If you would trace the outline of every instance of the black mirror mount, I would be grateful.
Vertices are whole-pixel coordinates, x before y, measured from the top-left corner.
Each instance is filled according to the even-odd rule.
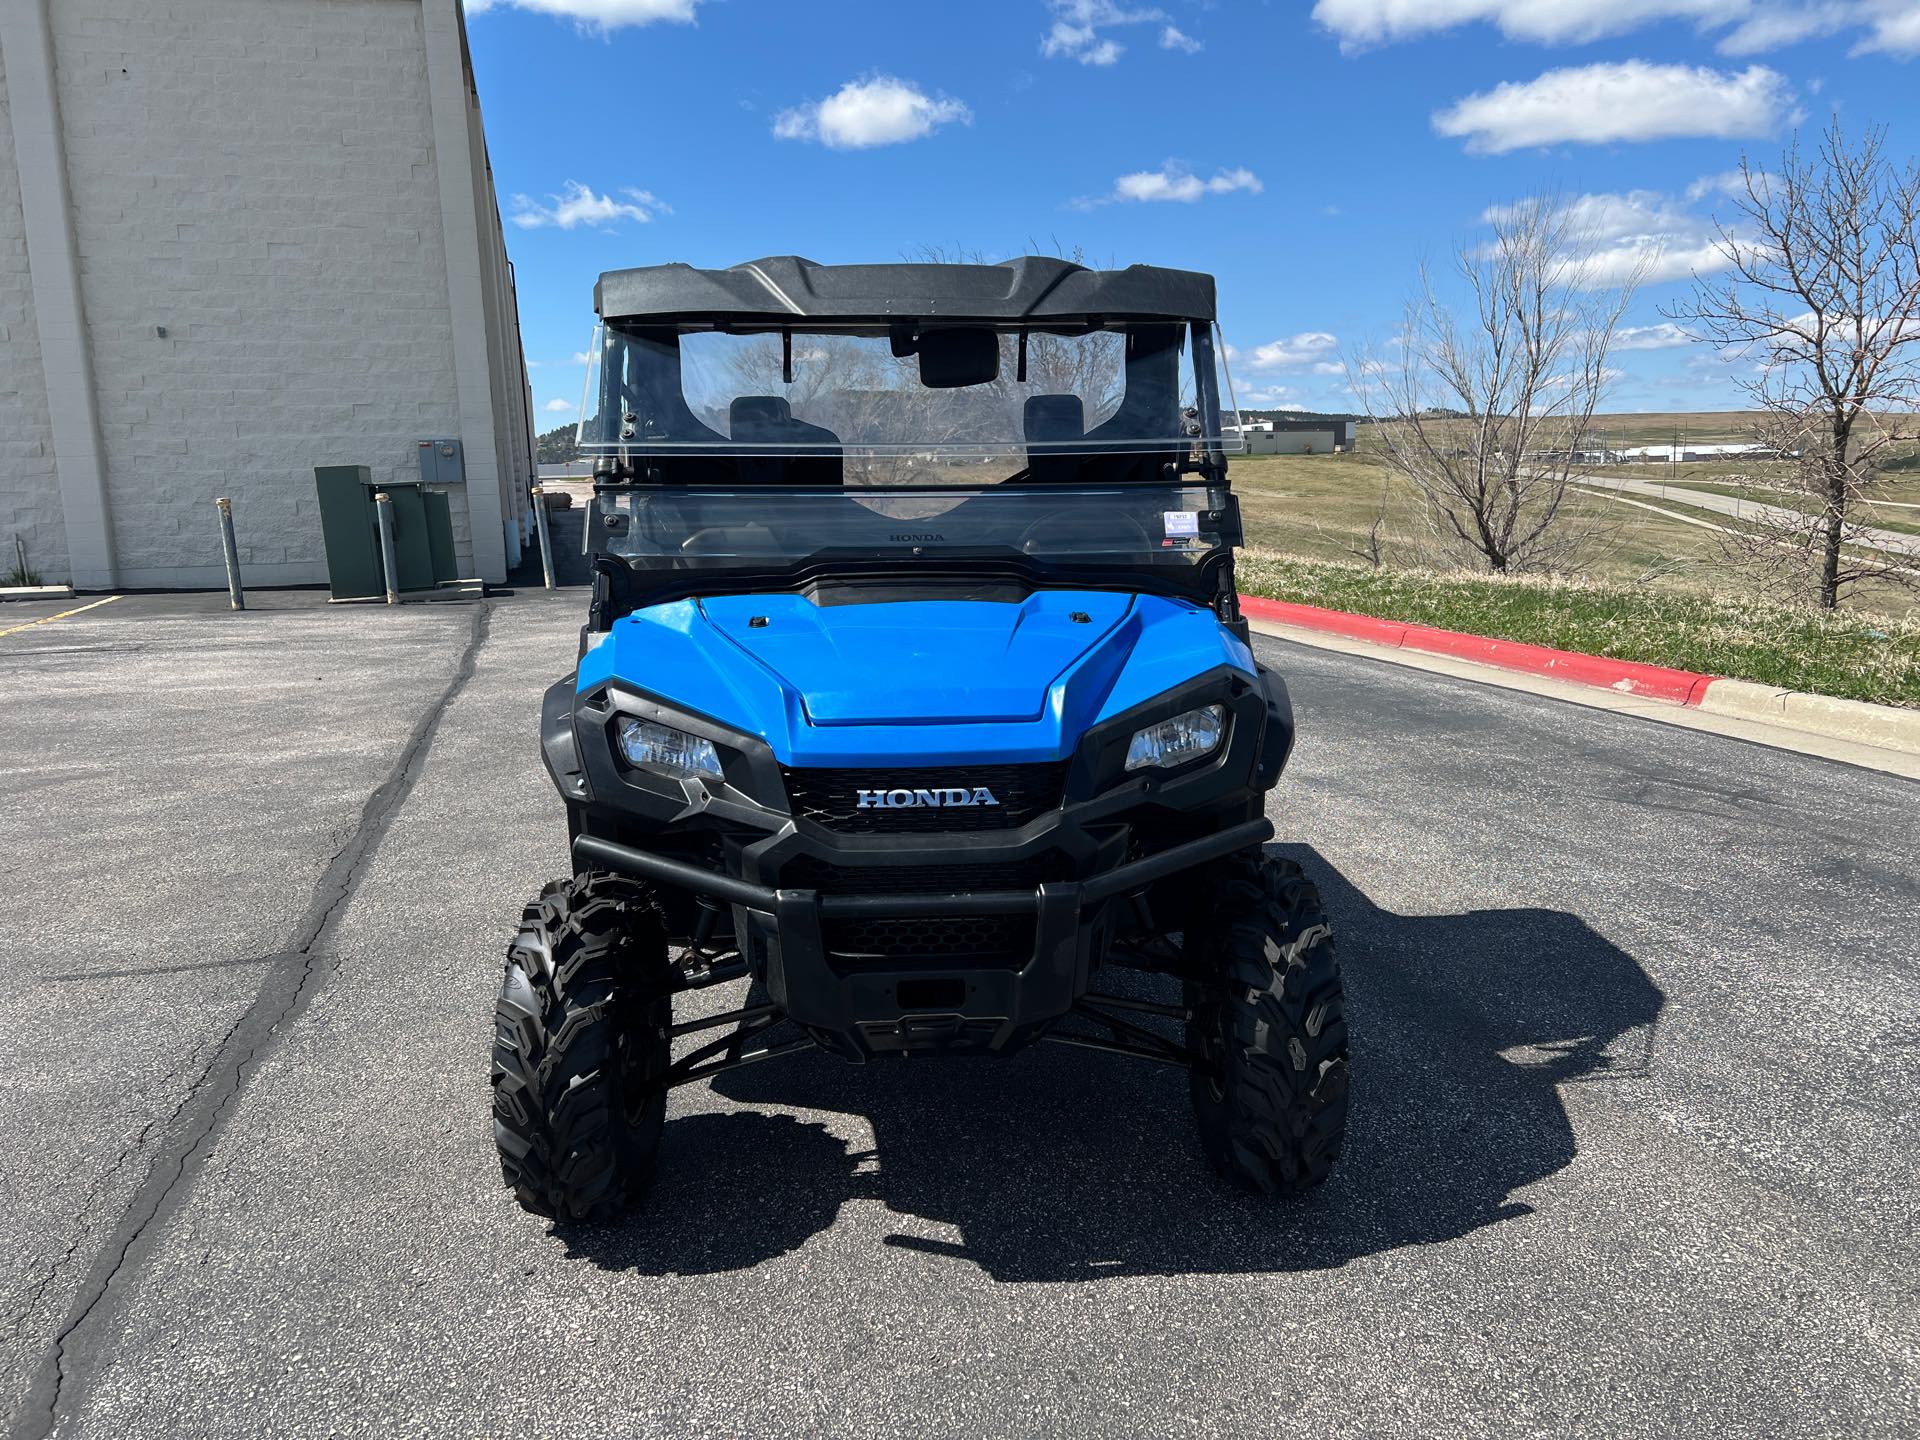
[[[1000,350],[998,336],[993,330],[982,328],[921,329],[917,337],[920,379],[923,386],[932,389],[962,388],[992,382],[998,378],[1000,369]]]

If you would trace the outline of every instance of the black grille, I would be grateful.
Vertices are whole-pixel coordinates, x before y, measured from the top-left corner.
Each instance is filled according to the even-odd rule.
[[[796,858],[783,868],[779,884],[788,888],[811,888],[826,894],[971,894],[991,891],[1030,890],[1043,881],[1067,878],[1061,854],[1055,850],[1030,861],[1015,863],[865,866],[837,866],[809,857]]]
[[[1067,762],[902,769],[834,768],[789,768],[782,770],[793,814],[841,834],[894,834],[966,831],[1015,828],[1061,805]],[[859,791],[964,789],[971,792],[981,788],[989,790],[997,804],[908,807],[859,807]]]
[[[823,941],[830,954],[849,959],[898,961],[927,959],[1003,963],[1022,961],[1032,950],[1034,921],[1030,916],[963,916],[959,917],[854,919],[827,922],[823,927]]]
[[[823,942],[830,953],[848,959],[929,959],[1018,964],[1032,953],[1035,923],[1032,914],[842,919],[823,923]],[[1054,851],[1024,863],[838,867],[804,856],[783,868],[781,885],[816,889],[824,894],[972,894],[990,891],[1029,890],[1041,882],[1066,876],[1064,856]]]

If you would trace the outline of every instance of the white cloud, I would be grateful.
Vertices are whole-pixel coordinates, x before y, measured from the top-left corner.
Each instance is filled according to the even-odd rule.
[[[1813,38],[1855,30],[1865,31],[1852,48],[1853,55],[1878,51],[1906,58],[1920,53],[1920,10],[1908,0],[1812,0],[1808,3],[1760,3],[1753,6],[1750,14],[1718,43],[1721,51],[1731,54],[1752,54]]]
[[[497,8],[514,8],[574,20],[584,26],[605,30],[663,22],[692,23],[701,0],[466,0],[465,11],[469,17]]]
[[[1838,11],[1846,7],[1831,5],[1790,6],[1786,5],[1765,5],[1756,8],[1718,42],[1719,51],[1731,55],[1749,55],[1787,46],[1830,32],[1839,24]]]
[[[1782,75],[1762,65],[1735,72],[1635,60],[1552,70],[1531,81],[1503,83],[1490,91],[1469,96],[1434,114],[1431,121],[1440,135],[1464,139],[1470,153],[1496,153],[1568,142],[1593,144],[1644,141],[1675,137],[1734,138],[1771,133],[1795,117],[1790,88]]]
[[[515,225],[529,229],[550,226],[570,230],[582,225],[592,228],[606,228],[623,219],[647,224],[656,213],[671,213],[670,208],[647,191],[628,187],[619,192],[626,200],[616,200],[611,194],[598,194],[582,182],[567,180],[560,194],[547,196],[550,204],[543,205],[527,195],[517,194],[511,198],[514,210],[510,218]]]
[[[1712,196],[1743,197],[1747,192],[1746,178],[1741,170],[1733,169],[1703,176],[1689,184],[1685,193],[1688,201],[1693,202]],[[1766,172],[1757,170],[1752,172],[1757,183],[1763,187],[1767,184],[1770,178]]]
[[[1717,47],[1726,54],[1754,54],[1820,36],[1855,30],[1865,31],[1853,52],[1881,51],[1897,55],[1920,55],[1920,10],[1909,0],[1317,0],[1312,16],[1351,50],[1480,23],[1492,25],[1509,38],[1544,44],[1575,44],[1629,33],[1660,22],[1689,22],[1702,32],[1722,32]]]
[[[553,414],[567,413],[573,411],[574,405],[565,399],[555,398],[550,400],[542,407],[545,412]]]
[[[1722,269],[1727,262],[1710,219],[1696,214],[1661,191],[1638,190],[1624,193],[1583,194],[1564,203],[1570,231],[1584,243],[1583,280],[1590,288],[1614,285],[1636,277],[1644,284],[1660,284]],[[1516,214],[1518,207],[1494,206],[1481,217],[1490,222]]]
[[[1299,393],[1290,387],[1282,386],[1249,386],[1244,388],[1236,387],[1234,397],[1239,407],[1247,409],[1267,409],[1305,411],[1310,408]]]
[[[1572,373],[1563,373],[1545,376],[1538,382],[1541,388],[1549,391],[1569,388],[1578,380],[1585,377]],[[1610,388],[1625,377],[1625,372],[1610,366],[1603,366],[1599,373],[1599,385]]]
[[[1704,25],[1723,24],[1742,16],[1751,0],[1317,0],[1312,17],[1350,47],[1396,41],[1476,23],[1491,23],[1510,38],[1546,43],[1580,43],[1630,31],[1649,22],[1688,18]]]
[[[1162,29],[1159,42],[1161,49],[1174,50],[1189,54],[1197,53],[1204,48],[1202,42],[1186,34],[1173,25],[1169,24]]]
[[[971,124],[972,112],[963,102],[942,96],[930,96],[910,82],[883,74],[849,82],[828,98],[780,112],[772,130],[776,138],[815,141],[833,149],[859,149],[917,140],[948,123]]]
[[[1598,286],[1618,284],[1638,275],[1643,283],[1654,284],[1687,278],[1722,268],[1726,262],[1710,223],[1655,191],[1581,195],[1568,206],[1574,230],[1588,237],[1594,248],[1588,273],[1589,283]]]
[[[593,357],[586,351],[575,351],[571,358],[571,363],[576,366],[585,366],[591,364]]]
[[[1205,196],[1242,191],[1259,194],[1263,187],[1257,176],[1244,167],[1218,170],[1211,178],[1203,180],[1177,161],[1168,161],[1157,171],[1136,172],[1118,177],[1108,201],[1193,203]]]
[[[1339,342],[1335,335],[1325,332],[1304,332],[1255,347],[1245,359],[1247,369],[1266,371],[1297,369],[1313,366],[1318,374],[1341,373],[1342,367],[1328,359],[1338,348]],[[1238,351],[1229,351],[1229,361],[1237,361],[1243,358]],[[1320,370],[1322,363],[1331,368]]]
[[[1869,0],[1863,7],[1869,34],[1853,47],[1853,53],[1881,52],[1900,57],[1920,56],[1920,9],[1908,0]]]
[[[1056,21],[1042,41],[1041,53],[1048,58],[1069,58],[1089,66],[1108,66],[1115,63],[1125,48],[1116,40],[1100,38],[1091,26],[1074,25],[1063,21]]]
[[[1651,325],[1636,327],[1622,327],[1615,332],[1612,348],[1617,351],[1644,351],[1677,348],[1693,344],[1692,339],[1677,325],[1671,322],[1662,322]]]
[[[1158,8],[1125,6],[1112,0],[1049,0],[1055,19],[1041,41],[1041,54],[1048,58],[1072,59],[1086,65],[1101,67],[1113,65],[1125,50],[1124,44],[1100,32],[1106,29],[1167,22],[1168,17]],[[1200,48],[1168,23],[1160,40],[1163,48]],[[1179,36],[1179,42],[1170,42],[1167,36]]]

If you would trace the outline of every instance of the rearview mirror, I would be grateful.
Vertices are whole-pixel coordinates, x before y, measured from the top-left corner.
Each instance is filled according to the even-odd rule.
[[[992,382],[998,378],[1000,361],[998,337],[992,330],[976,328],[921,330],[917,338],[920,380],[923,386],[936,389],[959,388]]]

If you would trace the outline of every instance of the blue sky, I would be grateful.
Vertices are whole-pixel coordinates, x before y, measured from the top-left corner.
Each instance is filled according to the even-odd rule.
[[[1340,357],[1391,332],[1420,264],[1480,240],[1487,208],[1548,190],[1578,204],[1620,266],[1658,255],[1634,309],[1611,409],[1706,409],[1737,404],[1724,363],[1677,339],[1658,312],[1711,257],[1711,219],[1728,208],[1718,184],[1745,152],[1764,165],[1796,124],[1810,131],[1836,108],[1847,125],[1888,124],[1892,154],[1905,159],[1920,139],[1920,0],[1159,0],[911,0],[467,0],[471,46],[512,259],[541,429],[570,420],[579,397],[594,278],[603,269],[680,260],[716,267],[785,252],[828,263],[901,259],[928,245],[1006,255],[1082,248],[1094,263],[1159,263],[1215,273],[1241,403],[1346,408]]]

